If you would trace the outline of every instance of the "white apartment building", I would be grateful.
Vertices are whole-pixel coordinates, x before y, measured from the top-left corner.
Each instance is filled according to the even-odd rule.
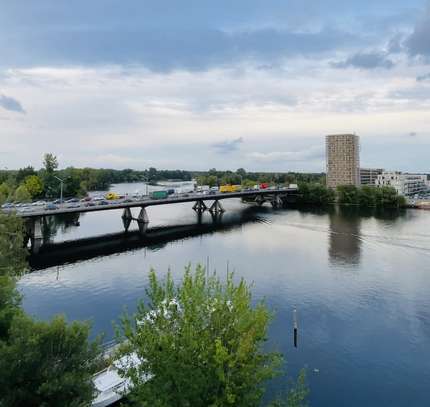
[[[360,185],[362,185],[375,186],[378,175],[381,175],[384,171],[384,169],[364,168],[360,168]]]
[[[376,182],[376,186],[380,187],[385,186],[390,186],[396,189],[397,193],[404,196],[410,196],[421,193],[427,190],[427,175],[419,174],[412,174],[404,173],[397,171],[393,171],[389,172],[385,171],[383,173],[377,176]]]

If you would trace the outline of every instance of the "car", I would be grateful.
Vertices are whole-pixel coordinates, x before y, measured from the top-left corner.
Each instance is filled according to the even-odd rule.
[[[207,193],[210,195],[216,195],[217,193],[217,191],[213,190],[211,190]]]
[[[13,204],[8,202],[7,202],[2,205],[1,206],[2,209],[8,209],[13,207]]]
[[[92,199],[95,201],[102,201],[105,199],[103,197],[97,196]]]
[[[96,205],[96,203],[94,202],[89,201],[91,202],[86,202],[85,205],[85,207],[92,207]]]
[[[102,201],[99,201],[98,205],[109,205],[109,202],[105,200],[100,200]]]
[[[79,199],[77,198],[71,198],[65,201],[67,203],[75,203],[79,202]]]
[[[52,202],[54,204],[61,204],[62,203],[61,199],[57,199]]]
[[[66,208],[78,208],[80,207],[79,203],[73,202],[69,203],[66,206]]]
[[[127,198],[122,201],[125,203],[129,203],[134,202],[134,200],[130,198]]]
[[[55,210],[59,209],[58,206],[53,203],[47,203],[45,207],[45,210]]]
[[[88,196],[83,198],[79,201],[82,202],[86,202],[91,201],[92,198]]]

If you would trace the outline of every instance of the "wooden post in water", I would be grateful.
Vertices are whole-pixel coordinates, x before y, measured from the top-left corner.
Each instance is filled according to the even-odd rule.
[[[297,345],[298,335],[298,331],[297,316],[297,312],[296,308],[294,308],[293,313],[293,327],[294,343],[294,347],[296,347],[297,349],[298,343]]]

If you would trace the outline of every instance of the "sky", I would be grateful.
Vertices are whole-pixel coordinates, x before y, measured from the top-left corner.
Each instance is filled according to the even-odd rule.
[[[361,137],[361,166],[430,173],[430,0],[324,0],[90,0],[0,0],[0,168],[41,167],[44,152],[57,154],[61,167],[148,168],[203,170],[211,168],[234,170],[241,167],[251,171],[290,171],[325,172],[325,134],[354,133]]]

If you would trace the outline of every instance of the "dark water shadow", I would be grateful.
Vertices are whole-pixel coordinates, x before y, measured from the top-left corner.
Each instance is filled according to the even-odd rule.
[[[149,227],[143,236],[138,230],[133,231],[114,233],[56,243],[48,240],[41,248],[38,254],[31,254],[28,259],[31,271],[68,264],[145,248],[156,251],[161,249],[171,242],[216,233],[224,233],[239,228],[247,223],[264,222],[262,215],[268,213],[273,209],[262,207],[251,207],[239,212],[212,215],[206,213],[202,216],[197,214],[195,223],[167,226]],[[55,220],[50,224],[51,236],[55,234],[55,224],[59,227],[68,227],[61,224],[62,220]],[[67,218],[67,222],[74,221]]]

